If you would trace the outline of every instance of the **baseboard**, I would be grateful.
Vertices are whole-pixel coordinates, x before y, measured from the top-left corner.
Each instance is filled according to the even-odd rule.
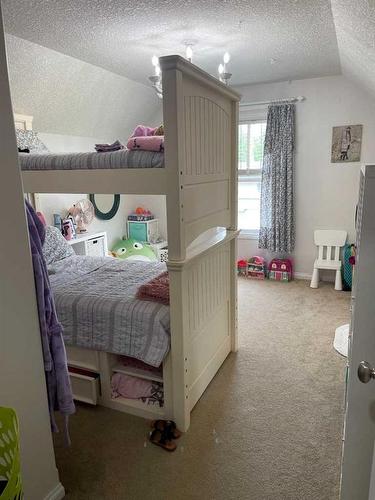
[[[59,482],[48,494],[44,499],[45,500],[62,500],[65,496],[65,490],[62,484]]]
[[[299,272],[295,272],[293,275],[295,279],[300,280],[311,280],[312,276],[311,274]]]

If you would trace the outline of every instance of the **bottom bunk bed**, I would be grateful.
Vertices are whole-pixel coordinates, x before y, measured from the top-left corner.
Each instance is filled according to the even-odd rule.
[[[98,404],[146,418],[174,419],[182,430],[187,430],[190,422],[190,412],[231,350],[236,350],[235,299],[235,250],[236,232],[224,230],[192,247],[188,258],[182,262],[168,262],[170,306],[158,302],[139,300],[136,296],[139,287],[162,273],[166,268],[165,263],[128,262],[106,257],[101,258],[72,255],[72,250],[62,237],[58,240],[53,228],[48,228],[44,249],[58,316],[63,326],[73,392],[76,399],[93,404]]]

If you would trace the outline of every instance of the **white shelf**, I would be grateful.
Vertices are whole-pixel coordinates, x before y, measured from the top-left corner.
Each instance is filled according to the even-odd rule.
[[[86,232],[84,233],[77,233],[75,237],[70,240],[66,240],[68,244],[73,245],[77,243],[89,240],[106,236],[106,232],[98,232],[94,233]]]
[[[147,380],[155,381],[156,382],[163,383],[163,377],[160,375],[137,368],[133,367],[129,367],[121,365],[117,365],[112,368],[113,373],[114,372],[121,373],[128,375],[133,376]]]

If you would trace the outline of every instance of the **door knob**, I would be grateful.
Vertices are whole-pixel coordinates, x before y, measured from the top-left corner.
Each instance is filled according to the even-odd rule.
[[[371,379],[375,379],[375,369],[366,361],[361,361],[358,368],[358,376],[359,380],[363,383],[368,383]]]

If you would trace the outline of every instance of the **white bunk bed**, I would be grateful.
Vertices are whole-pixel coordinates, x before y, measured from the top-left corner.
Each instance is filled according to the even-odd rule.
[[[120,369],[115,354],[73,347],[68,349],[69,364],[88,369],[99,375],[100,383],[99,404],[118,410],[149,418],[167,418],[175,420],[180,429],[185,431],[189,428],[191,411],[229,353],[237,350],[236,240],[237,234],[237,131],[239,94],[179,56],[160,57],[163,82],[163,109],[165,133],[165,168],[150,168],[49,171],[22,171],[24,193],[96,193],[159,194],[166,195],[169,260],[167,264],[170,280],[170,303],[171,349],[163,364],[164,407],[162,408],[127,399],[112,399],[110,381],[112,373]],[[90,381],[95,394],[98,379]],[[87,380],[78,378],[78,383],[86,384]],[[18,116],[18,126],[23,119]],[[31,125],[24,123],[26,129]]]

